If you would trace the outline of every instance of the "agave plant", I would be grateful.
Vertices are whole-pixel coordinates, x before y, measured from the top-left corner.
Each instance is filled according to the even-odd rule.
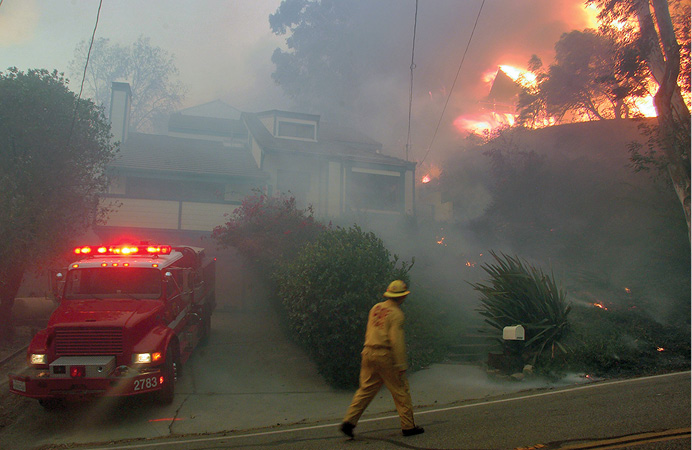
[[[565,347],[559,342],[569,327],[568,317],[571,307],[566,300],[566,294],[556,283],[552,274],[548,276],[539,269],[518,258],[491,252],[496,264],[485,264],[480,267],[491,277],[486,283],[474,283],[470,285],[481,294],[481,306],[478,310],[481,315],[485,317],[485,322],[500,332],[507,326],[522,325],[525,330],[525,339],[522,351],[523,355],[534,364],[545,349],[550,348],[566,352]],[[506,350],[509,344],[499,338]]]

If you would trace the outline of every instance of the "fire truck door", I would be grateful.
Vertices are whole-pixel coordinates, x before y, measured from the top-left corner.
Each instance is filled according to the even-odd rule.
[[[182,289],[181,296],[183,304],[183,308],[189,306],[192,301],[193,289],[193,280],[192,278],[193,274],[191,269],[184,269],[181,271],[182,279]]]

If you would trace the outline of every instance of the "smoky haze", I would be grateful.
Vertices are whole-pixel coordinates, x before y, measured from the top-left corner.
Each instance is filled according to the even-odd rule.
[[[187,2],[154,0],[146,3],[124,0],[116,3],[104,2],[95,36],[128,46],[141,35],[171,54],[180,72],[180,81],[188,87],[185,108],[220,99],[241,110],[254,112],[272,109],[288,109],[319,114],[326,120],[347,123],[383,143],[383,153],[404,158],[407,132],[409,85],[415,2],[395,0],[366,1],[352,0],[341,5],[348,17],[348,27],[333,28],[334,35],[321,37],[323,43],[338,41],[338,51],[331,53],[353,68],[347,75],[348,84],[330,84],[330,74],[324,74],[317,102],[302,98],[289,99],[270,77],[276,68],[270,59],[276,48],[286,49],[286,36],[273,35],[269,25],[269,16],[275,13],[281,4],[280,0]],[[562,33],[593,26],[593,14],[584,8],[582,0],[560,1],[538,0],[530,2],[486,2],[430,155],[430,160],[438,160],[464,136],[451,127],[455,116],[477,112],[477,103],[491,88],[484,77],[495,72],[499,63],[524,67],[533,53],[547,61],[552,59],[554,44]],[[439,0],[419,2],[416,41],[410,160],[421,160],[425,154],[450,91],[482,1]],[[0,59],[21,69],[44,68],[67,72],[77,43],[90,40],[99,2],[40,2],[28,0],[20,2],[5,2],[0,10]],[[78,74],[71,74],[73,89],[78,89]]]
[[[479,102],[490,90],[489,76],[493,76],[500,64],[524,67],[533,53],[548,61],[552,60],[554,44],[562,33],[591,26],[592,17],[580,1],[560,2],[541,1],[531,2],[487,2],[483,7],[467,53],[457,79],[454,83],[465,48],[468,43],[482,2],[437,1],[419,3],[416,27],[415,57],[410,160],[421,160],[424,156],[453,85],[453,90],[430,158],[437,158],[453,149],[464,136],[452,127],[453,120],[460,115],[479,114]],[[347,3],[348,27],[334,27],[333,35],[323,37],[324,45],[314,50],[328,55],[334,53],[350,62],[352,70],[348,75],[348,85],[324,81],[317,99],[296,99],[301,106],[332,120],[345,121],[384,143],[383,152],[405,158],[415,2],[389,1],[352,1]]]

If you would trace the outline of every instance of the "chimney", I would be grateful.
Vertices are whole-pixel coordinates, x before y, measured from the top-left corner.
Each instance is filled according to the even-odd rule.
[[[129,83],[119,82],[112,82],[112,92],[109,116],[111,123],[111,130],[114,141],[123,143],[127,140],[130,116],[131,98],[131,91]]]

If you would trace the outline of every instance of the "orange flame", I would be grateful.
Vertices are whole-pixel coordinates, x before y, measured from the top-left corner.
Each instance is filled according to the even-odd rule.
[[[514,81],[525,87],[530,87],[536,85],[537,78],[535,74],[527,70],[507,65],[499,65],[500,69],[508,76]]]
[[[470,117],[466,116],[460,116],[455,119],[453,124],[456,129],[461,132],[480,133],[494,129],[503,126],[511,126],[515,124],[516,115],[508,113],[489,112],[479,116]]]
[[[592,303],[592,305],[599,308],[604,310],[608,310],[609,309],[602,304],[600,303]]]
[[[431,179],[430,175],[426,174],[421,180],[422,183],[425,184],[429,183],[431,180]]]

